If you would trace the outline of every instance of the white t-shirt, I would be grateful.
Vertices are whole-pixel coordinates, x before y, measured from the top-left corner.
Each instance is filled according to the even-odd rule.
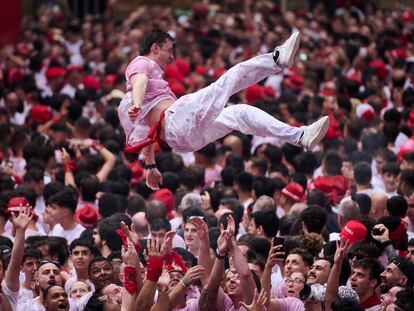
[[[4,294],[5,298],[6,297],[13,309],[14,310],[16,310],[16,306],[18,301],[19,295],[19,291],[15,292],[14,292],[7,286],[5,281],[3,279],[2,286],[2,290]]]
[[[71,244],[73,240],[79,238],[81,234],[85,229],[82,225],[78,224],[72,229],[68,230],[64,230],[60,224],[57,224],[50,233],[49,236],[53,236],[62,237],[66,238],[69,246]]]

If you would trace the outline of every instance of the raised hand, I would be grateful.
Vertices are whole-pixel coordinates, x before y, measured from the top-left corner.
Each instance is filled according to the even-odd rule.
[[[376,235],[372,234],[372,237],[376,240],[382,243],[386,241],[390,240],[389,235],[389,229],[383,224],[378,224],[374,226],[373,229],[379,229],[381,233],[380,235]]]
[[[173,239],[176,233],[175,231],[168,231],[165,236],[164,241],[161,247],[161,253],[164,254],[171,254],[172,252],[172,245]]]
[[[122,259],[125,265],[131,266],[135,268],[138,263],[138,255],[134,246],[132,242],[128,238],[128,242],[127,245],[123,245],[122,248]]]
[[[148,239],[147,242],[147,254],[149,258],[154,257],[162,257],[161,248],[161,247],[159,244],[158,240],[152,239]]]
[[[196,228],[198,236],[202,241],[204,240],[208,240],[209,242],[209,236],[208,227],[206,223],[201,219],[198,217],[194,217],[191,221],[191,222]]]
[[[222,254],[222,255],[227,253],[230,247],[231,243],[231,237],[228,231],[224,230],[225,231],[222,231],[218,239],[217,240],[217,249],[220,254]]]
[[[279,249],[283,248],[283,245],[275,245],[277,246],[272,246],[269,252],[268,259],[265,265],[273,268],[276,264],[283,264],[285,256],[285,252],[280,252]]]
[[[167,292],[169,287],[170,277],[169,273],[165,267],[164,265],[163,270],[163,271],[159,279],[158,280],[157,287],[158,291],[163,292]]]
[[[251,311],[261,311],[266,310],[266,306],[268,301],[267,293],[263,288],[260,292],[260,294],[257,293],[257,289],[256,288],[254,295],[253,302],[249,305],[248,305],[243,302],[241,302],[241,304],[246,310]]]
[[[334,257],[334,263],[338,265],[341,265],[345,255],[346,249],[347,248],[349,244],[347,240],[344,239],[340,239],[342,240],[336,242],[336,249]]]
[[[197,265],[187,270],[187,272],[184,276],[183,278],[186,282],[187,284],[191,284],[198,280],[205,275],[206,272],[204,267],[199,265]]]
[[[33,210],[31,206],[29,205],[24,206],[24,208],[21,204],[18,216],[15,212],[11,213],[12,218],[11,220],[16,230],[26,230],[29,224],[33,217]]]
[[[148,171],[146,178],[146,184],[150,189],[155,190],[159,190],[159,184],[162,183],[162,176],[158,169],[155,168]]]
[[[143,110],[139,107],[134,106],[132,105],[128,110],[128,115],[132,123],[133,122],[134,122],[142,111]]]
[[[136,232],[135,227],[133,223],[131,225],[131,229],[129,229],[127,225],[122,221],[121,224],[121,229],[124,233],[127,238],[135,245],[139,243],[139,238],[137,233]]]
[[[66,164],[67,163],[71,160],[71,158],[69,154],[65,148],[61,148],[61,156],[62,164]]]
[[[230,215],[228,215],[227,218],[227,232],[228,230],[231,237],[234,237],[236,227],[235,229],[235,222],[232,216]]]

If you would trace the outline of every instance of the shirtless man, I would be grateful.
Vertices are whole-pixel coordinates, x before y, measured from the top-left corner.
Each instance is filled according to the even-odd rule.
[[[173,38],[167,33],[160,30],[152,30],[145,35],[140,45],[140,55],[130,62],[125,72],[127,91],[118,109],[119,118],[126,134],[127,144],[124,152],[145,154],[145,167],[149,170],[147,176],[147,185],[152,189],[157,189],[162,181],[160,172],[156,169],[153,143],[158,142],[168,144],[175,152],[190,152],[195,151],[235,130],[252,135],[277,137],[285,141],[311,150],[322,140],[329,126],[329,120],[327,116],[310,125],[298,128],[290,126],[274,118],[256,107],[244,105],[225,106],[230,96],[290,66],[293,62],[300,41],[298,32],[294,33],[283,45],[276,47],[273,52],[254,57],[231,68],[214,83],[194,93],[185,95],[177,99],[162,76],[165,66],[174,60],[173,49]]]

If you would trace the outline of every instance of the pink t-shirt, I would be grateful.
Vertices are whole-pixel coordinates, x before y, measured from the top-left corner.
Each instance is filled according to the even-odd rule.
[[[303,311],[305,310],[304,305],[302,301],[296,298],[288,297],[289,298],[285,298],[277,299],[277,300],[280,306],[280,311]]]
[[[127,91],[132,91],[132,86],[130,80],[133,75],[139,73],[147,75],[149,80],[145,94],[143,100],[143,105],[148,104],[159,98],[170,98],[176,101],[176,97],[169,87],[168,82],[163,79],[163,71],[156,62],[146,57],[142,56],[138,56],[132,60],[130,64],[127,66],[125,74],[126,80],[126,87]]]

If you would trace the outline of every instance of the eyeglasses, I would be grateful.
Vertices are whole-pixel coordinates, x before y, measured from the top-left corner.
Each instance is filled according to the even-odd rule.
[[[292,279],[288,278],[286,279],[285,280],[285,284],[288,285],[292,283],[296,285],[299,285],[303,283],[303,284],[306,282],[298,278]]]
[[[348,253],[347,257],[349,261],[350,260],[354,260],[356,257],[356,260],[360,260],[365,258],[366,257],[365,254],[361,253]]]

